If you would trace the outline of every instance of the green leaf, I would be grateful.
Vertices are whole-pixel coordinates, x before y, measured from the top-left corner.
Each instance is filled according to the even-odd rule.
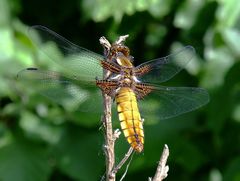
[[[240,4],[238,0],[223,0],[222,2],[221,0],[221,5],[218,11],[217,16],[219,22],[219,26],[224,29],[228,27],[232,27],[236,25],[238,23],[240,16]]]
[[[188,29],[192,27],[196,20],[197,16],[199,12],[203,6],[204,5],[204,1],[184,1],[184,2],[180,7],[176,14],[174,21],[174,25],[179,28]]]
[[[110,17],[114,17],[114,18],[116,22],[120,22],[124,14],[132,15],[137,12],[142,11],[148,10],[153,14],[156,16],[158,15],[167,14],[169,8],[168,4],[163,1],[158,2],[160,1],[151,0],[147,1],[143,0],[136,0],[134,1],[122,0],[120,4],[119,1],[97,0],[83,0],[81,5],[87,17],[92,19],[97,22],[100,22],[105,20]]]
[[[7,25],[10,19],[10,9],[9,4],[8,2],[10,1],[5,0],[1,0],[0,3],[0,10],[1,14],[0,19],[0,26],[2,26]]]
[[[66,174],[76,179],[83,181],[99,180],[104,173],[104,163],[102,155],[102,146],[103,142],[98,138],[102,136],[101,132],[95,133],[90,131],[88,132],[83,130],[76,126],[69,126],[66,130],[56,147],[56,154],[60,169]]]
[[[199,150],[198,146],[186,140],[180,140],[179,138],[179,140],[175,142],[173,146],[172,153],[174,157],[174,162],[179,164],[184,167],[187,171],[192,172],[194,172],[198,170],[201,166],[207,162],[207,160],[206,155],[205,155]]]
[[[162,0],[152,0],[152,2],[147,4],[149,5],[149,6],[147,10],[148,10],[151,15],[156,18],[160,18],[167,15],[169,13],[171,9],[171,5],[172,5],[174,1],[170,0],[166,1]]]
[[[235,157],[230,163],[227,167],[227,168],[224,173],[223,176],[223,181],[230,181],[228,180],[235,181],[239,181],[240,179],[240,171],[239,173],[240,167],[240,157]]]
[[[7,181],[44,181],[48,180],[51,168],[47,155],[47,151],[41,146],[25,140],[21,140],[17,137],[13,142],[4,146],[0,148],[0,180]]]
[[[200,84],[204,87],[210,89],[215,89],[218,87],[222,86],[224,83],[224,77],[229,69],[230,69],[234,62],[234,59],[231,54],[229,50],[225,47],[216,48],[212,48],[208,47],[206,50],[206,58],[208,59],[204,69],[204,74],[201,80],[201,82]]]
[[[1,62],[6,59],[9,59],[14,56],[14,47],[13,36],[12,38],[13,33],[11,29],[9,28],[1,28],[0,31],[0,38],[2,43],[0,45],[0,58]]]
[[[224,29],[221,33],[222,33],[222,36],[226,44],[235,55],[236,57],[239,56],[240,56],[240,47],[238,42],[240,42],[240,31],[239,29],[229,28],[228,29]]]
[[[234,111],[234,106],[237,106],[239,103],[238,92],[239,94],[239,78],[240,74],[239,70],[240,66],[239,62],[232,66],[226,74],[224,80],[225,84],[215,91],[214,92],[211,97],[211,100],[208,106],[207,113],[207,117],[208,121],[207,122],[209,127],[216,132],[218,132],[224,129],[225,124],[228,120],[230,118],[231,114],[236,114],[235,109]],[[222,105],[228,105],[223,109],[222,110]]]
[[[54,126],[47,123],[46,120],[42,120],[34,114],[28,111],[21,111],[20,127],[22,128],[29,137],[39,140],[43,140],[51,144],[56,143],[59,139],[61,131],[61,128],[60,128],[56,126],[54,128]]]
[[[220,170],[216,169],[212,169],[210,172],[209,176],[209,180],[212,181],[221,181],[222,179],[222,172],[221,174]]]

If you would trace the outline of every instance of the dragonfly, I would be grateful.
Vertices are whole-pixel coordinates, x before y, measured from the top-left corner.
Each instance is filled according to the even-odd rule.
[[[169,80],[183,69],[196,53],[192,46],[187,46],[174,53],[164,57],[151,60],[134,67],[134,58],[130,55],[130,50],[124,43],[127,36],[123,36],[111,44],[103,37],[99,40],[104,40],[104,55],[98,54],[84,48],[76,45],[53,31],[43,26],[38,25],[30,28],[29,34],[34,43],[52,60],[64,68],[64,73],[54,72],[56,71],[41,70],[37,68],[27,68],[19,72],[17,76],[20,81],[26,83],[27,86],[38,88],[40,93],[57,102],[68,93],[81,103],[90,100],[96,104],[96,100],[90,96],[86,100],[87,94],[81,91],[77,91],[78,88],[91,87],[110,96],[116,103],[116,107],[121,128],[127,141],[136,152],[142,152],[144,148],[144,139],[143,118],[141,117],[139,105],[144,102],[148,96],[153,95],[155,100],[159,101],[161,106],[157,108],[158,117],[161,119],[171,118],[196,109],[208,103],[209,99],[209,94],[205,89],[196,87],[170,87],[158,85]],[[49,48],[41,48],[43,43],[48,43],[60,51],[54,54]],[[42,42],[36,39],[36,33],[41,38]]]

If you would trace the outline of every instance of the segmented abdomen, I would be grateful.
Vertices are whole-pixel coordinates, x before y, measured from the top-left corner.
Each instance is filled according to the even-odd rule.
[[[121,87],[116,96],[117,107],[119,119],[120,121],[121,127],[126,138],[130,145],[132,146],[135,151],[140,152],[143,150],[144,138],[143,126],[141,118],[138,107],[137,102],[136,96],[132,89],[127,87]]]

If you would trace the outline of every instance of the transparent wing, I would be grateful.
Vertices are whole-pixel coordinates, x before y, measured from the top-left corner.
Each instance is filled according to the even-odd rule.
[[[141,111],[142,109],[145,114],[157,114],[157,117],[161,119],[165,119],[177,116],[178,115],[194,110],[208,103],[209,101],[209,96],[208,92],[204,89],[203,88],[187,87],[170,87],[158,86],[154,85],[154,88],[152,92],[141,101],[139,101],[140,103],[140,109]]]
[[[66,108],[72,110],[79,110],[85,112],[102,112],[102,100],[101,93],[97,88],[93,89],[85,84],[81,84],[83,83],[77,79],[73,79],[66,77],[62,76],[60,73],[52,71],[44,71],[34,68],[28,68],[21,71],[17,74],[17,79],[25,86],[30,88],[28,89],[33,89],[34,91],[39,93],[62,105]]]
[[[50,58],[55,62],[62,66],[65,70],[67,74],[76,76],[80,79],[84,80],[89,81],[95,80],[96,77],[101,78],[103,77],[103,70],[100,64],[101,60],[103,60],[103,56],[100,55],[78,46],[72,43],[66,39],[54,32],[43,26],[38,25],[30,28],[29,30],[29,34],[34,43]],[[57,50],[56,53],[53,53],[52,49]],[[47,44],[49,46],[42,46]]]
[[[182,70],[195,54],[195,50],[192,46],[187,46],[175,53],[168,55],[168,56],[152,60],[142,64],[136,67],[136,70],[139,70],[145,67],[148,71],[147,73],[139,77],[139,78],[142,82],[151,83],[159,83],[164,82],[170,79],[175,75]]]

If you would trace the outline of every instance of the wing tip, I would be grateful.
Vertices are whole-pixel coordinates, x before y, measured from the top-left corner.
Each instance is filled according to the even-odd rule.
[[[47,29],[48,31],[48,28],[44,26],[40,25],[35,25],[31,26],[27,29],[30,31],[38,29],[42,29],[46,30]]]
[[[196,51],[194,47],[190,45],[188,45],[184,47],[186,48],[184,49],[188,49],[189,53],[190,51],[192,55],[196,54]]]

